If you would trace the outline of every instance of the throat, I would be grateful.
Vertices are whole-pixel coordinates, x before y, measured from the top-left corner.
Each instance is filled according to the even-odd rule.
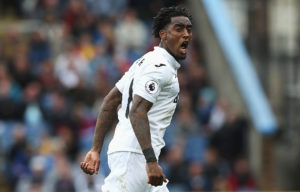
[[[173,54],[165,44],[164,42],[163,44],[162,40],[159,45],[159,47],[164,48],[168,53],[174,57],[176,61],[182,60],[180,58],[176,57],[177,56]]]

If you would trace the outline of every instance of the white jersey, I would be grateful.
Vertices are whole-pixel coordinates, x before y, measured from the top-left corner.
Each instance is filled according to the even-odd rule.
[[[143,154],[141,148],[136,137],[129,118],[129,113],[134,95],[138,95],[154,104],[153,105],[148,113],[152,146],[157,157],[159,156],[161,148],[165,146],[163,138],[166,128],[169,126],[177,104],[179,90],[179,86],[177,76],[177,70],[180,66],[173,56],[168,53],[165,49],[156,46],[153,51],[149,52],[133,63],[133,64],[130,68],[116,84],[116,86],[122,94],[122,100],[121,107],[118,112],[118,116],[119,122],[116,127],[114,135],[108,149],[108,154],[119,151],[129,151]]]

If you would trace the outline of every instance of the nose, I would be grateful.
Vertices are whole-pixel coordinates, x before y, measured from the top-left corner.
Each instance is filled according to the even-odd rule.
[[[183,33],[183,37],[186,39],[188,39],[191,35],[192,34],[188,31],[189,30],[185,28]]]

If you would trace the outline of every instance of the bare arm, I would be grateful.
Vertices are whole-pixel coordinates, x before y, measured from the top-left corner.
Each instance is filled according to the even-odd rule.
[[[162,185],[163,182],[167,182],[166,178],[158,164],[152,147],[151,141],[151,137],[149,121],[147,113],[151,109],[152,105],[152,103],[148,101],[137,95],[135,95],[133,101],[132,107],[130,112],[129,115],[131,123],[138,141],[142,149],[146,159],[147,163],[146,167],[146,171],[148,176],[148,183],[154,186]]]
[[[106,134],[112,127],[117,120],[117,113],[118,107],[121,102],[122,98],[122,95],[116,87],[114,87],[104,99],[102,105],[101,105],[95,129],[92,147],[90,151],[86,154],[84,161],[80,163],[80,166],[82,170],[86,173],[91,175],[95,173],[97,174],[99,169],[100,163],[100,154],[103,144],[104,139]]]
[[[100,153],[102,148],[104,139],[107,132],[107,131],[111,129],[114,124],[117,120],[117,111],[118,107],[121,102],[122,99],[122,95],[116,87],[114,87],[108,94],[104,99],[100,109],[96,124],[93,141],[92,148],[92,150],[96,151]]]
[[[152,103],[148,101],[137,95],[134,96],[134,97],[132,106],[129,115],[131,123],[138,141],[142,149],[143,150],[148,148],[152,148],[151,142],[151,138],[149,122],[147,114],[150,109],[151,109],[152,105]]]

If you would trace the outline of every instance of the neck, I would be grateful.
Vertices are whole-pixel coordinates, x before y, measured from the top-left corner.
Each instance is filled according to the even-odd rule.
[[[176,61],[180,61],[176,58],[176,56],[172,54],[166,45],[162,40],[159,45],[159,47],[164,48],[168,53],[174,57]]]

